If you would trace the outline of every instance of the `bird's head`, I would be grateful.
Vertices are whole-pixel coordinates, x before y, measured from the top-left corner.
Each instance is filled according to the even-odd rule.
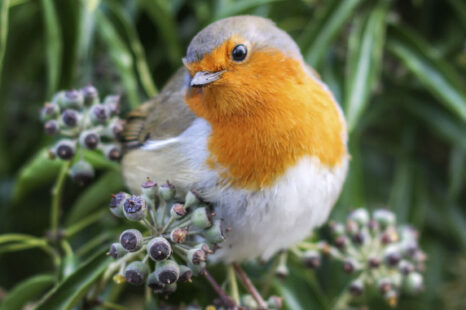
[[[270,96],[282,96],[291,90],[289,84],[299,84],[306,70],[298,47],[291,37],[283,31],[277,28],[273,22],[264,18],[252,16],[238,16],[224,19],[211,24],[196,35],[191,42],[187,50],[187,56],[182,60],[190,75],[187,97],[188,104],[198,114],[205,117],[207,112],[210,117],[222,117],[236,115],[251,114],[257,111],[263,112],[265,105],[264,99]]]

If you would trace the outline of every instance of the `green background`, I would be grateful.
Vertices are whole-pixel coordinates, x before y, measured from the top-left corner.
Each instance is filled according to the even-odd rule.
[[[109,261],[95,259],[83,264],[118,235],[125,225],[108,216],[106,206],[110,194],[124,188],[117,168],[93,153],[89,155],[98,169],[96,181],[82,189],[68,180],[65,187],[60,222],[66,234],[65,241],[56,248],[42,241],[49,225],[50,191],[62,163],[47,160],[42,150],[53,142],[42,134],[42,125],[38,116],[41,105],[60,89],[79,88],[89,83],[95,84],[101,94],[122,93],[125,112],[154,96],[181,63],[181,59],[191,38],[206,25],[223,17],[245,13],[269,17],[297,41],[307,62],[314,67],[329,86],[342,106],[349,124],[351,161],[350,172],[341,198],[331,217],[342,220],[351,207],[365,206],[370,209],[385,206],[395,211],[400,222],[412,223],[421,233],[421,245],[428,255],[424,292],[416,297],[402,297],[399,309],[460,309],[466,305],[466,186],[466,101],[464,76],[466,71],[466,2],[459,0],[328,0],[276,1],[270,0],[233,1],[93,0],[0,0],[0,233],[27,233],[27,241],[0,238],[0,298],[13,287],[22,301],[32,300],[58,279],[73,277],[55,296],[53,308],[68,308],[81,303],[82,297]],[[273,290],[285,296],[290,309],[329,309],[332,302],[350,279],[337,264],[326,263],[315,275],[292,260],[291,274],[285,282],[273,282]],[[214,295],[205,291],[205,282],[195,279],[193,286],[183,286],[168,302],[197,300],[208,303]],[[112,286],[106,292],[105,299],[128,305],[141,303],[143,291]],[[249,266],[249,272],[255,280],[263,267]],[[383,300],[372,300],[373,309],[385,309]],[[61,264],[54,267],[51,257],[61,257]],[[221,278],[221,266],[213,271]]]

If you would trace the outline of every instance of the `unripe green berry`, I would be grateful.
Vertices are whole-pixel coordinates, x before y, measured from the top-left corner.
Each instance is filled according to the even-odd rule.
[[[255,309],[258,307],[257,303],[254,298],[251,295],[247,294],[249,295],[245,295],[242,297],[241,304],[248,309]]]
[[[127,266],[125,270],[125,277],[127,282],[133,285],[138,286],[144,284],[149,272],[149,269],[147,265],[141,261],[134,261]]]
[[[142,220],[146,217],[147,213],[147,205],[146,200],[139,196],[133,195],[126,199],[124,202],[123,208],[125,216],[128,220],[134,221],[138,221]]]
[[[104,124],[108,121],[109,117],[109,114],[105,106],[101,104],[96,104],[91,107],[90,112],[90,117],[91,121],[95,124]]]
[[[155,272],[158,280],[161,283],[167,285],[173,283],[175,283],[178,279],[180,274],[180,270],[178,265],[175,261],[171,260],[166,260],[157,263]]]
[[[135,229],[128,229],[123,232],[120,236],[120,243],[123,247],[126,250],[130,252],[135,252],[139,250],[142,247],[143,243],[143,237],[140,231],[139,231]]]
[[[398,299],[398,293],[394,290],[390,290],[384,294],[384,298],[391,307],[395,307],[397,305]]]
[[[176,218],[180,218],[184,216],[187,212],[183,204],[179,204],[179,203],[173,205],[170,211],[171,216]]]
[[[166,201],[172,200],[175,196],[176,192],[175,187],[167,181],[168,182],[160,186],[159,190],[159,194],[162,199]]]
[[[80,160],[77,162],[71,167],[70,171],[70,175],[72,179],[72,180],[81,185],[84,185],[89,183],[94,177],[95,173],[93,168],[91,164],[86,161],[82,160]]]
[[[170,239],[175,243],[183,243],[186,239],[188,230],[180,228],[177,228],[170,232]]]
[[[158,187],[157,183],[148,178],[146,182],[144,182],[141,186],[141,193],[148,198],[152,200],[155,199],[156,196],[158,192]]]
[[[384,252],[384,259],[386,264],[391,267],[396,267],[400,261],[402,257],[400,252],[397,246],[395,245],[391,245],[387,247]]]
[[[179,265],[179,268],[180,270],[178,282],[182,282],[180,283],[187,282],[191,282],[191,278],[193,273],[191,269],[187,266],[183,265]]]
[[[362,294],[364,289],[364,285],[362,281],[358,280],[356,280],[352,282],[349,287],[350,294],[356,297],[361,295]]]
[[[202,249],[194,248],[192,249],[190,249],[187,253],[187,257],[189,262],[195,265],[198,265],[206,261],[206,254]]]
[[[287,266],[283,264],[281,264],[276,268],[275,272],[275,274],[278,278],[282,279],[285,279],[289,274],[289,270]]]
[[[381,262],[381,260],[379,258],[375,257],[371,257],[370,259],[369,257],[368,264],[369,262],[369,267],[374,268],[378,268],[380,266]]]
[[[212,224],[211,216],[210,212],[207,207],[202,207],[195,209],[192,213],[191,218],[193,226],[194,226],[200,229],[204,229],[211,226]]]
[[[302,258],[304,265],[309,268],[314,269],[315,269],[319,267],[321,263],[321,256],[319,252],[312,250],[310,250],[305,252]]]
[[[90,106],[97,103],[99,98],[98,97],[98,93],[97,89],[93,86],[89,84],[81,89],[81,93],[83,97],[84,101],[84,103],[86,106]]]
[[[63,94],[61,96],[59,103],[63,109],[81,109],[83,106],[83,99],[82,95],[79,91],[75,90],[69,90],[71,91],[67,91]]]
[[[192,192],[194,191],[190,191],[186,194],[185,199],[185,208],[187,209],[200,203],[200,200],[197,194],[198,193]]]
[[[44,107],[41,110],[41,119],[44,121],[50,120],[55,118],[59,115],[60,111],[60,110],[59,106],[55,103],[53,102],[49,102],[51,103],[45,103]]]
[[[188,267],[192,270],[193,275],[199,275],[204,272],[204,271],[206,267],[206,263],[204,262],[199,263],[201,264],[192,264],[188,259],[187,265],[188,263]]]
[[[99,148],[101,149],[107,159],[114,161],[118,161],[121,157],[121,151],[120,147],[114,144],[100,144]]]
[[[423,279],[422,275],[417,272],[411,272],[404,280],[404,287],[407,292],[413,294],[420,292],[423,288]]]
[[[370,218],[369,213],[366,209],[362,208],[358,208],[350,213],[348,217],[350,219],[354,221],[360,225],[360,226],[364,226],[368,224]]]
[[[280,297],[275,296],[271,296],[267,301],[267,303],[268,309],[273,310],[277,310],[282,308],[283,304],[283,299]]]
[[[175,292],[177,288],[177,283],[175,282],[176,283],[172,283],[165,286],[162,291],[162,294],[167,295],[171,294]]]
[[[119,112],[120,100],[120,96],[118,95],[110,95],[106,97],[105,96],[104,103],[105,107],[106,107],[109,114],[109,115],[114,116],[118,115],[120,111]]]
[[[109,123],[105,129],[105,135],[113,139],[120,140],[121,140],[123,131],[124,129],[124,121],[121,120],[117,118],[113,118]]]
[[[147,246],[147,251],[150,257],[155,261],[160,261],[165,260],[171,255],[172,251],[170,244],[165,238],[161,237],[156,237],[149,242]]]
[[[79,115],[77,111],[71,109],[67,109],[62,113],[61,117],[61,121],[64,126],[68,128],[73,128],[77,126],[79,121]]]
[[[346,273],[351,274],[356,270],[358,265],[356,261],[355,260],[351,258],[348,258],[343,261],[343,269]]]
[[[378,209],[373,212],[373,217],[380,225],[383,228],[394,225],[396,221],[395,216],[392,212],[385,209]]]
[[[222,224],[221,220],[215,220],[212,225],[211,227],[204,231],[204,234],[206,238],[209,242],[215,243],[219,243],[223,241],[224,237],[222,229]]]
[[[377,286],[379,291],[383,294],[387,293],[388,291],[392,290],[393,286],[391,279],[387,278],[382,278],[377,281]]]
[[[124,217],[124,210],[123,210],[126,199],[130,197],[130,195],[124,192],[119,192],[119,193],[112,195],[112,197],[109,205],[111,213],[118,217]]]
[[[152,272],[148,277],[147,282],[148,287],[150,287],[155,293],[159,293],[160,292],[164,289],[165,285],[159,282],[156,272]]]
[[[365,235],[364,231],[359,231],[352,236],[352,240],[354,244],[359,246],[364,244],[367,238],[366,233]]]
[[[120,258],[127,254],[127,252],[120,243],[112,243],[109,250],[108,255],[112,256],[115,260],[116,259]]]
[[[55,148],[55,152],[58,157],[63,160],[69,160],[73,158],[75,154],[76,150],[75,142],[71,140],[66,139],[62,139],[56,144]]]
[[[44,126],[44,130],[46,134],[51,136],[56,135],[59,131],[59,125],[57,121],[55,120],[50,120],[46,122]]]
[[[414,271],[414,265],[410,262],[405,260],[401,260],[398,266],[398,268],[401,274],[406,275],[407,275]]]
[[[351,236],[355,235],[358,231],[359,233],[359,227],[358,223],[351,219],[349,219],[346,221],[346,225],[345,228],[347,233]]]
[[[86,149],[87,149],[91,150],[96,149],[100,142],[100,137],[98,133],[94,130],[86,130],[80,133],[79,141],[80,145]]]
[[[332,221],[329,226],[330,228],[330,230],[333,236],[336,237],[341,236],[345,234],[345,227],[343,224],[336,222]]]

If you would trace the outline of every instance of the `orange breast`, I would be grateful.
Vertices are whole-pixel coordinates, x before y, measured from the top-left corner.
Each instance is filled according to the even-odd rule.
[[[345,125],[336,105],[328,91],[323,88],[321,84],[305,73],[300,62],[279,53],[257,52],[247,64],[240,67],[230,68],[217,84],[200,90],[193,90],[186,95],[187,104],[197,115],[206,119],[212,125],[212,133],[208,141],[209,156],[208,163],[209,167],[219,170],[224,182],[236,187],[256,190],[269,186],[290,167],[296,164],[298,160],[305,156],[315,156],[324,165],[330,167],[340,164],[347,152],[343,139],[345,132]],[[254,78],[266,75],[266,79]]]

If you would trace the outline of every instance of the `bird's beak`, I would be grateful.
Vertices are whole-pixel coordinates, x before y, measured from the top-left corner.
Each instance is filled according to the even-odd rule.
[[[220,79],[221,75],[225,72],[225,70],[221,70],[221,71],[212,72],[208,71],[200,71],[195,73],[190,82],[190,86],[193,87],[202,87],[211,83],[219,79]]]

